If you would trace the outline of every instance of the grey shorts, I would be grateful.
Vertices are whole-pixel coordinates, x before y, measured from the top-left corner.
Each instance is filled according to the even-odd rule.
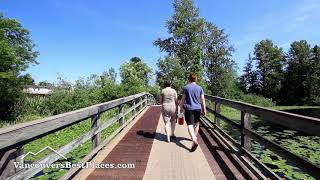
[[[176,120],[177,116],[176,107],[175,103],[172,103],[168,104],[163,104],[162,107],[162,116],[165,123],[170,122],[171,120],[171,122]]]

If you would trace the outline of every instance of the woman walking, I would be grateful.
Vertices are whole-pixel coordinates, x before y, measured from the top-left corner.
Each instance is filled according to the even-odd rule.
[[[206,108],[204,94],[202,87],[196,84],[197,80],[197,76],[194,74],[190,74],[189,79],[190,83],[185,86],[183,90],[183,93],[182,98],[180,104],[180,108],[185,110],[185,119],[188,126],[188,131],[191,138],[193,142],[193,144],[190,150],[192,152],[196,150],[198,146],[197,136],[199,129],[199,125],[200,117],[201,115],[206,116]]]
[[[176,91],[172,88],[171,87],[171,81],[165,81],[164,85],[164,89],[163,90],[162,88],[160,101],[162,106],[162,115],[165,125],[165,130],[167,138],[167,141],[170,142],[170,136],[172,136],[172,138],[176,138],[175,137],[174,133],[176,120],[177,110],[177,95]]]

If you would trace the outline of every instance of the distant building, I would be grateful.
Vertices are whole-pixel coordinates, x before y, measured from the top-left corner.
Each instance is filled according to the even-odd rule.
[[[33,96],[47,96],[51,95],[53,91],[51,87],[45,86],[38,86],[34,85],[31,85],[27,86],[22,90],[26,93]]]

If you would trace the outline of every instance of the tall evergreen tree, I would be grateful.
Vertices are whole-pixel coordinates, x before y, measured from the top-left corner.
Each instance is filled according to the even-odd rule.
[[[305,104],[310,97],[310,83],[309,77],[311,74],[311,48],[309,44],[304,40],[296,41],[291,44],[288,54],[287,61],[287,68],[285,73],[285,77],[283,83],[282,95],[282,99],[286,101],[286,103],[291,105],[294,104]]]
[[[244,71],[244,73],[240,78],[240,83],[243,90],[244,91],[247,93],[260,94],[261,90],[261,86],[259,78],[259,75],[255,67],[254,66],[254,60],[251,56],[251,54],[250,53],[246,64],[243,71]]]
[[[316,45],[312,48],[311,57],[310,76],[308,76],[309,78],[309,82],[310,98],[309,103],[315,105],[320,105],[320,47]]]
[[[257,62],[258,70],[261,82],[260,82],[262,86],[262,90],[261,92],[264,97],[271,98],[276,98],[279,91],[281,87],[282,73],[282,66],[284,58],[282,57],[284,57],[282,49],[275,45],[274,45],[272,41],[268,39],[261,41],[255,45],[254,52],[255,58]]]

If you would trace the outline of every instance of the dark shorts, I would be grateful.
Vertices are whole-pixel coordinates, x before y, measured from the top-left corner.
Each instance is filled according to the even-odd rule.
[[[185,120],[187,124],[188,125],[192,125],[199,122],[200,120],[201,115],[201,111],[200,109],[198,110],[185,110]]]

